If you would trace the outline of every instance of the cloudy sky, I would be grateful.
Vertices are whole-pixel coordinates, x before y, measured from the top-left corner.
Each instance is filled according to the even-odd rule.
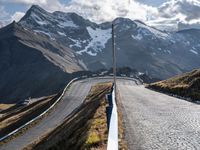
[[[81,15],[86,18],[99,23],[106,21],[110,21],[117,17],[124,17],[129,18],[134,20],[137,19],[142,21],[150,25],[157,26],[163,26],[163,25],[171,27],[181,23],[184,24],[200,24],[200,0],[122,0],[99,0],[101,1],[93,0],[0,0],[0,22],[9,22],[13,20],[18,21],[32,4],[36,4],[40,6],[48,11],[52,12],[58,10],[68,12],[75,12]]]

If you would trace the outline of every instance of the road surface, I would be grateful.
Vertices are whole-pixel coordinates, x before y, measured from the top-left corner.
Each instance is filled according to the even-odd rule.
[[[0,150],[20,150],[24,148],[26,146],[30,144],[41,137],[46,133],[50,131],[62,123],[67,116],[76,108],[81,104],[87,95],[92,85],[94,85],[99,82],[111,81],[110,80],[112,79],[84,79],[86,80],[81,80],[73,83],[69,90],[68,90],[64,96],[63,100],[61,100],[58,104],[47,117],[43,118],[39,123],[28,130],[23,134],[19,136],[7,143],[0,147]]]
[[[163,94],[146,89],[141,85],[137,85],[133,82],[128,82],[125,84],[121,84],[121,81],[118,81],[118,86],[120,94],[122,106],[123,114],[123,118],[125,129],[126,138],[128,142],[128,146],[130,150],[200,150],[200,105],[176,98]]]
[[[156,92],[146,89],[141,85],[137,85],[135,81],[124,79],[118,79],[117,83],[121,100],[124,125],[125,129],[125,133],[128,144],[129,150],[196,150],[200,149],[200,106],[186,101],[175,98]],[[62,123],[65,117],[69,115],[73,110],[81,104],[91,88],[91,86],[99,82],[109,81],[112,79],[87,79],[73,83],[72,85],[65,95],[64,98],[51,113],[35,126],[30,129],[10,142],[0,147],[0,150],[19,150],[53,129],[58,125]]]

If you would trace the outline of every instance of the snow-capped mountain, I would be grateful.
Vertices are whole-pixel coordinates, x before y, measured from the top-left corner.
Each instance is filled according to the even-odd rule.
[[[200,30],[196,29],[192,30],[186,30],[170,33],[161,31],[149,26],[138,20],[133,21],[125,18],[118,18],[114,20],[116,36],[117,64],[120,67],[128,66],[143,72],[145,72],[154,77],[161,78],[161,79],[187,71],[200,66]],[[111,44],[111,26],[112,22],[108,22],[100,24],[97,24],[86,19],[74,13],[68,13],[58,12],[50,13],[37,6],[33,5],[28,11],[24,17],[19,22],[23,27],[29,30],[32,30],[38,34],[41,34],[47,37],[52,41],[56,41],[72,49],[76,52],[76,56],[85,68],[91,70],[96,70],[102,68],[109,68],[112,64],[111,55],[112,57]]]
[[[65,44],[65,45],[78,51],[77,53],[82,54],[83,52],[87,52],[94,56],[95,56],[97,51],[104,47],[105,44],[111,36],[111,30],[106,28],[102,28],[96,24],[91,22],[90,21],[83,18],[74,13],[67,13],[59,12],[49,13],[45,11],[39,7],[34,5],[21,20],[20,23],[21,25],[34,31],[45,35],[51,39],[56,40],[60,42]],[[92,47],[95,47],[96,51],[92,51],[95,49]],[[92,50],[91,51],[88,49],[92,48]],[[85,49],[82,48],[85,47]]]

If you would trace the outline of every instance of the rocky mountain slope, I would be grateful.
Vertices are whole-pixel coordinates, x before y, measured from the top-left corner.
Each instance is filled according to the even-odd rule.
[[[27,12],[23,18],[17,23],[13,23],[1,29],[0,30],[0,101],[12,102],[32,97],[37,97],[51,94],[56,92],[64,86],[66,82],[73,76],[70,74],[81,70],[86,70],[95,71],[101,69],[110,69],[112,66],[112,45],[111,26],[112,22],[106,22],[101,24],[97,24],[86,19],[74,13],[55,12],[51,13],[48,12],[38,6],[33,5]],[[133,21],[125,18],[118,18],[113,21],[115,25],[117,61],[117,67],[129,67],[154,78],[163,79],[200,67],[200,30],[196,29],[192,29],[169,33],[158,30],[143,23],[137,20]]]
[[[118,18],[113,22],[115,23],[117,58],[117,63],[118,67],[130,67],[146,73],[154,77],[163,79],[196,68],[200,66],[200,30],[196,29],[185,30],[171,33],[158,30],[143,23],[137,20],[133,21],[129,19],[122,18]],[[107,22],[102,24],[97,24],[85,19],[74,13],[70,13],[56,12],[50,13],[35,5],[28,10],[26,14],[19,22],[24,28],[44,35],[52,41],[56,41],[74,50],[79,60],[83,65],[85,69],[94,70],[102,68],[110,68],[112,64],[111,55],[112,57],[111,48],[111,22]]]
[[[59,91],[71,78],[70,73],[82,70],[75,57],[73,51],[59,44],[55,41],[51,41],[47,38],[45,36],[34,33],[25,29],[16,23],[14,21],[13,23],[1,29],[0,30],[0,95],[0,101],[3,103],[12,103],[27,99],[30,97],[38,97],[53,94]]]

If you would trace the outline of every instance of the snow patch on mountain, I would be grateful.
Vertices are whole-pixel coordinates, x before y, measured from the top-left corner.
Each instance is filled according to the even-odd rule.
[[[138,32],[139,32],[145,35],[145,36],[152,35],[152,33],[155,37],[159,38],[166,39],[169,37],[168,33],[166,33],[162,31],[156,29],[146,25],[139,22],[136,22],[137,25],[139,29],[138,28]]]
[[[74,43],[70,45],[70,48],[73,48],[75,46],[81,48],[82,46],[81,42],[78,40],[77,40],[67,37]]]
[[[48,24],[48,23],[42,20],[39,16],[32,12],[31,15],[31,16],[36,22],[37,23],[42,26]]]
[[[59,22],[58,26],[62,28],[69,27],[77,28],[78,26],[72,21],[66,20],[68,21]]]
[[[166,51],[170,54],[173,53],[169,50]]]
[[[66,36],[66,34],[62,32],[57,31],[58,34],[62,36]]]
[[[111,37],[111,29],[105,29],[107,30],[100,29],[98,28],[94,29],[90,27],[87,27],[87,30],[89,34],[91,39],[90,40],[89,44],[84,48],[86,49],[76,52],[81,55],[81,54],[85,52],[92,56],[96,56],[98,52],[101,52],[105,47],[105,45]],[[92,48],[95,51],[91,51]]]
[[[48,32],[37,30],[33,30],[37,33],[42,34],[48,36],[51,40],[55,40],[55,38],[51,36],[52,35]]]
[[[189,51],[192,52],[194,54],[198,55],[198,52],[192,49]]]
[[[138,35],[132,35],[132,38],[136,40],[142,40],[142,38],[143,38],[141,34],[136,34]]]

